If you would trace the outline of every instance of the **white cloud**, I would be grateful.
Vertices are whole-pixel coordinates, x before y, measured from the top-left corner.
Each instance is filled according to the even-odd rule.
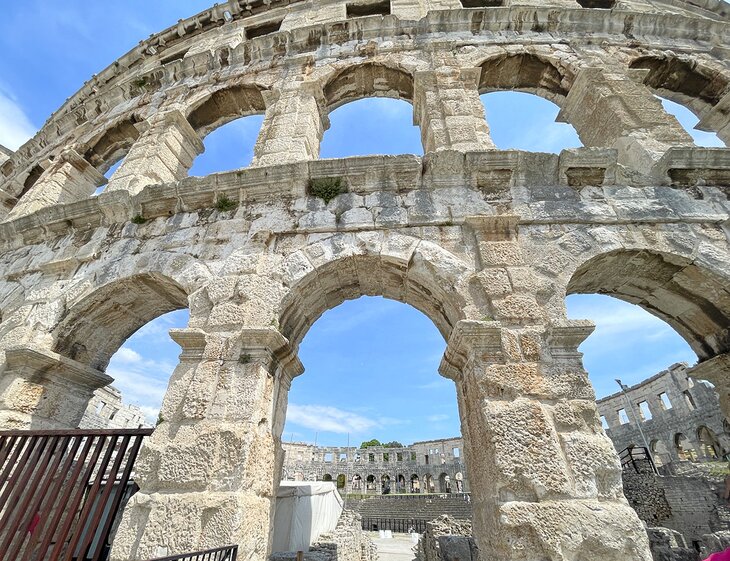
[[[427,417],[427,420],[431,422],[436,422],[443,421],[449,419],[449,416],[445,414],[434,414],[436,415],[431,415]]]
[[[12,150],[16,150],[35,134],[36,128],[32,123],[16,99],[10,94],[0,87],[0,144]]]
[[[116,359],[123,363],[129,364],[138,363],[142,361],[141,355],[137,352],[127,347],[121,347],[117,352],[115,356]]]
[[[334,407],[317,405],[304,405],[290,404],[287,413],[287,421],[313,430],[343,434],[350,433],[356,434],[367,432],[379,426],[380,421]]]

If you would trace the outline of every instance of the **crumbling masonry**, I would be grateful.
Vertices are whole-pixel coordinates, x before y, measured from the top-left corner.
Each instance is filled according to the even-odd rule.
[[[136,478],[141,489],[127,507],[113,546],[113,560],[143,559],[237,542],[245,559],[265,560],[282,457],[281,436],[291,379],[303,371],[296,352],[309,327],[327,309],[359,295],[380,295],[414,305],[432,320],[449,343],[440,369],[456,386],[474,508],[474,533],[481,551],[494,560],[650,560],[646,531],[622,494],[619,460],[597,417],[595,399],[576,347],[593,331],[590,322],[565,319],[565,294],[601,292],[637,303],[668,322],[688,341],[701,360],[692,376],[714,382],[727,415],[730,384],[730,247],[728,241],[730,150],[698,148],[653,93],[684,103],[700,118],[700,126],[730,141],[730,80],[727,6],[716,0],[500,0],[351,0],[229,0],[153,36],[83,85],[25,146],[0,156],[0,190],[4,217],[0,227],[0,350],[0,424],[5,427],[76,427],[94,390],[111,382],[104,367],[125,339],[143,324],[168,311],[189,307],[189,327],[171,333],[183,350],[162,405],[161,421],[143,451]],[[318,160],[319,143],[333,107],[371,95],[409,100],[426,155]],[[479,93],[514,89],[544,96],[561,106],[560,118],[574,125],[585,147],[555,155],[494,149]],[[205,135],[234,118],[255,113],[265,116],[251,168],[203,178],[185,177]],[[114,162],[124,160],[100,196],[91,197]],[[328,202],[317,196],[335,185],[343,192]]]

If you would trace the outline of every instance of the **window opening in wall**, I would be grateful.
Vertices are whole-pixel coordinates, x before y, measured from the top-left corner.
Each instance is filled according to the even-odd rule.
[[[624,408],[617,410],[617,414],[621,425],[628,424],[630,421],[626,411]]]
[[[263,115],[249,115],[229,122],[215,129],[204,138],[205,151],[196,158],[188,175],[204,177],[213,173],[243,168],[250,165],[254,152],[254,148],[264,119]]]
[[[379,97],[373,97],[349,102],[335,109],[329,114],[330,127],[324,134],[321,144],[320,158],[338,158],[356,156],[376,155],[423,154],[423,150],[419,127],[413,124],[413,109],[410,103],[404,100]]]
[[[672,409],[672,404],[666,392],[663,392],[658,395],[663,410],[668,410]]]
[[[391,15],[391,9],[390,0],[377,0],[375,1],[371,1],[351,2],[346,4],[346,14],[347,18],[353,18],[380,15]]]
[[[686,404],[690,411],[693,411],[697,409],[697,406],[690,392],[685,390],[683,394]]]
[[[639,413],[640,417],[642,421],[647,421],[652,419],[652,414],[651,410],[647,401],[642,401],[638,403]]]
[[[369,453],[368,456],[368,462],[373,463],[375,462],[375,454],[371,453]]]
[[[272,21],[263,23],[249,27],[246,27],[245,33],[248,40],[274,33],[280,30],[283,20]]]
[[[702,147],[725,147],[726,145],[717,135],[715,132],[707,131],[703,131],[695,128],[699,122],[699,118],[687,107],[683,105],[662,97],[658,96],[661,101],[665,111],[675,117],[679,123],[692,138],[695,144]]]
[[[399,452],[397,453],[396,454],[396,461],[398,462],[402,462],[403,460],[403,453]]]
[[[460,458],[460,450],[458,447],[454,447],[453,450],[453,457],[456,458]]]
[[[600,418],[601,423],[604,430],[608,430],[610,427],[605,417],[606,416],[601,415]]]
[[[324,456],[324,462],[329,463],[331,463],[333,460],[333,454],[331,453],[325,453]]]
[[[96,410],[96,414],[99,415],[100,415],[104,408],[106,404],[102,401],[101,401],[97,403]]]
[[[584,8],[597,9],[612,9],[615,5],[615,0],[577,0],[578,4]]]
[[[425,464],[429,465],[429,455],[427,454],[425,454],[424,457]]]
[[[515,149],[538,152],[558,153],[564,149],[581,147],[582,145],[574,128],[570,124],[555,122],[560,108],[552,102],[533,94],[514,91],[497,91],[481,95],[493,142],[499,150]]]
[[[346,462],[347,460],[347,453],[340,453],[339,456],[339,461],[342,462]]]

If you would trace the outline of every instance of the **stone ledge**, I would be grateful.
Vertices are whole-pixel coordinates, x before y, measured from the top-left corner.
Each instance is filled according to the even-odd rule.
[[[218,198],[225,197],[243,205],[270,202],[273,198],[288,201],[309,196],[307,190],[310,180],[325,177],[341,177],[346,180],[349,192],[364,196],[380,190],[401,193],[418,189],[432,191],[444,188],[460,187],[480,192],[490,204],[513,205],[513,196],[518,197],[513,212],[522,216],[520,223],[542,223],[579,222],[588,220],[572,208],[576,204],[597,206],[595,201],[576,201],[573,205],[561,195],[557,200],[540,198],[563,189],[578,194],[561,179],[563,171],[572,169],[607,170],[615,167],[615,151],[590,149],[564,150],[560,155],[519,151],[441,152],[422,156],[373,156],[313,161],[266,167],[250,167],[200,178],[191,176],[175,183],[147,186],[138,195],[132,196],[125,191],[111,192],[77,202],[43,208],[31,214],[0,224],[0,241],[7,247],[26,245],[64,235],[73,230],[85,230],[129,222],[138,215],[147,220],[205,209],[214,209]],[[674,152],[663,162],[708,162],[715,166],[730,166],[730,149],[689,148]],[[724,222],[728,214],[717,210],[713,213],[704,212],[700,218],[691,213],[687,217],[678,212],[670,216],[648,216],[641,220],[648,222]],[[435,217],[418,223],[404,222],[401,226],[453,225],[464,221]],[[595,223],[619,223],[621,217],[604,213],[590,218]],[[546,205],[544,218],[529,205]],[[604,184],[595,187],[607,187],[610,174],[603,173]],[[567,212],[551,210],[556,204]],[[626,221],[635,223],[636,219],[629,216]]]

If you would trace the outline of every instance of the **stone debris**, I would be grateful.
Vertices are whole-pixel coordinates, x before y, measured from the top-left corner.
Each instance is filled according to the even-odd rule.
[[[426,523],[426,530],[421,536],[418,543],[414,548],[418,561],[479,561],[479,551],[472,535],[472,526],[471,521],[454,519],[447,515],[443,515],[438,518]]]

